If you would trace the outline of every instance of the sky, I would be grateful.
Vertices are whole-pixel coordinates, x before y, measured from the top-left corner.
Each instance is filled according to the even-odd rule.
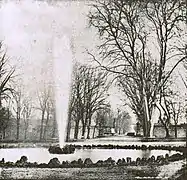
[[[0,14],[1,30],[0,39],[3,40],[5,47],[6,45],[7,53],[10,57],[12,63],[16,63],[17,67],[25,76],[25,82],[26,79],[30,82],[36,78],[40,81],[41,80],[51,77],[53,68],[51,67],[53,63],[53,52],[58,48],[64,45],[64,41],[58,41],[58,44],[53,42],[55,38],[61,38],[64,34],[73,41],[75,48],[75,55],[76,59],[83,59],[82,51],[84,51],[84,47],[88,41],[83,41],[90,37],[85,29],[86,23],[85,18],[82,17],[87,10],[84,5],[83,0],[81,3],[77,2],[72,3],[64,2],[65,3],[49,4],[44,1],[15,1],[4,1],[1,3]],[[66,64],[65,63],[60,65],[63,66]]]
[[[76,62],[76,60],[87,61],[83,52],[88,42],[87,40],[93,41],[91,34],[86,26],[86,21],[83,17],[88,10],[85,5],[84,1],[70,3],[65,1],[64,3],[59,2],[55,4],[49,4],[44,1],[17,1],[2,1],[0,11],[0,39],[3,40],[8,55],[11,63],[16,65],[18,74],[22,74],[23,81],[30,89],[35,88],[35,85],[40,86],[44,82],[49,82],[53,80],[53,67],[54,53],[60,47],[64,46],[64,42],[56,39],[61,39],[64,35],[69,38],[73,45],[73,57]],[[59,66],[66,66],[67,60],[63,60]]]

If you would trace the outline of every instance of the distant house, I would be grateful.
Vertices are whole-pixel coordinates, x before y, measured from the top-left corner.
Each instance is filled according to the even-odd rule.
[[[157,123],[155,124],[154,125],[153,136],[160,138],[162,138],[166,136],[166,132],[164,127],[161,123]],[[177,128],[177,136],[178,138],[182,137],[186,137],[186,125],[184,122],[183,124],[179,124],[176,126]],[[171,137],[175,137],[175,129],[175,125],[171,124],[169,128],[169,133]],[[136,129],[138,129],[138,133],[139,135],[143,135],[143,130],[140,126]]]
[[[158,123],[154,125],[154,129],[153,133],[155,137],[165,137],[165,129],[163,125],[159,123]],[[183,124],[179,124],[176,126],[177,128],[177,137],[186,137],[186,125],[184,122]],[[175,125],[171,124],[169,128],[169,132],[171,136],[171,137],[175,137],[175,129]]]

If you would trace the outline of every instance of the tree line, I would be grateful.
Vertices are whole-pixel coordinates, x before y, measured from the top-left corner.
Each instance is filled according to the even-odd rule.
[[[146,138],[152,136],[152,130],[154,125],[152,116],[155,109],[159,109],[160,113],[160,119],[166,131],[166,136],[169,136],[168,127],[171,120],[171,111],[173,104],[172,99],[173,95],[170,88],[171,84],[172,75],[178,65],[186,61],[187,56],[186,51],[186,42],[185,44],[186,35],[185,31],[186,25],[186,2],[183,0],[161,0],[157,1],[151,0],[142,1],[136,0],[121,0],[117,1],[113,0],[97,0],[92,6],[91,10],[88,17],[89,18],[90,26],[96,28],[101,41],[100,45],[98,47],[98,53],[89,52],[89,53],[102,69],[114,75],[116,82],[121,89],[128,100],[129,107],[132,109],[143,129],[143,134]],[[173,112],[173,118],[176,119],[177,115]]]
[[[96,68],[86,65],[80,65],[76,64],[74,70],[73,82],[72,87],[70,103],[69,114],[69,123],[74,123],[74,139],[78,139],[78,136],[80,124],[82,128],[81,133],[82,138],[85,138],[84,137],[88,139],[90,138],[90,131],[92,120],[93,115],[100,110],[104,110],[108,108],[109,104],[107,101],[107,94],[109,86],[107,82],[107,77],[106,73],[102,73]]]
[[[27,93],[28,89],[24,88],[25,87],[23,83],[20,75],[18,75],[16,67],[10,65],[9,59],[4,49],[2,41],[0,44],[0,130],[1,140],[6,140],[6,139],[19,141],[22,140],[30,140],[31,137],[28,136],[29,132],[29,128],[31,125],[31,132],[34,128],[37,135],[32,139],[35,140],[44,141],[44,140],[57,137],[55,114],[54,96],[52,87],[50,85],[46,84],[43,85],[43,88],[37,90],[36,97],[34,97]],[[13,132],[9,138],[10,132]],[[35,116],[36,113],[38,117]],[[34,118],[36,122],[33,121]],[[51,127],[49,130],[49,125]]]
[[[45,141],[51,138],[57,138],[58,133],[57,130],[56,114],[55,109],[55,95],[54,84],[45,83],[38,88],[34,96],[27,93],[27,89],[24,85],[20,76],[16,74],[16,67],[10,68],[8,65],[8,57],[6,60],[6,55],[2,50],[0,61],[2,65],[1,67],[2,75],[0,79],[2,83],[1,97],[0,122],[0,132],[2,140],[6,140],[10,131],[14,132],[11,138],[14,140],[19,141],[23,140],[26,141],[30,140],[29,132],[29,128],[35,129],[35,132],[30,132],[38,134],[34,138],[34,140],[41,141]],[[117,132],[119,128],[119,133],[122,133],[122,130],[125,126],[123,122],[130,117],[128,113],[124,113],[124,116],[118,114],[119,118],[113,114],[110,103],[108,100],[109,95],[108,92],[111,83],[108,79],[108,73],[101,71],[96,67],[87,64],[87,65],[76,63],[74,67],[72,79],[71,93],[68,116],[67,139],[69,141],[72,127],[73,127],[73,138],[77,140],[80,133],[81,137],[89,139],[97,136],[96,130],[99,130],[99,134],[101,135],[104,127],[108,126],[106,121],[111,121],[110,126],[115,127]]]
[[[73,126],[73,139],[78,139],[80,132],[81,134],[81,138],[86,139],[94,138],[97,136],[102,136],[104,129],[109,128],[109,134],[110,132],[110,128],[115,128],[117,133],[123,133],[127,132],[128,124],[128,120],[130,119],[130,115],[125,111],[119,113],[119,112],[115,115],[111,107],[111,105],[108,99],[109,95],[109,89],[111,85],[111,82],[108,77],[108,72],[104,72],[100,70],[100,68],[82,64],[76,63],[74,67],[74,71],[72,81],[71,95],[69,109],[69,115],[67,133],[67,142],[70,138],[70,131]],[[92,128],[92,134],[90,133]],[[98,133],[95,133],[97,129]]]

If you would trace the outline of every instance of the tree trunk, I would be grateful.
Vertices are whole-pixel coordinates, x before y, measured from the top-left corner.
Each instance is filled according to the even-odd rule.
[[[164,128],[165,127],[166,134],[166,138],[169,138],[170,137],[169,130],[169,129],[165,124]]]
[[[53,127],[51,128],[53,129],[52,132],[52,136],[50,137],[55,138],[56,130],[56,114],[54,113]]]
[[[152,138],[154,135],[154,121],[155,123],[158,119],[158,114],[160,113],[157,108],[156,105],[157,104],[155,104],[152,109],[151,117],[150,124],[150,137]]]
[[[114,117],[113,122],[113,127],[115,130],[116,126],[116,119]]]
[[[42,111],[42,117],[41,121],[40,134],[40,142],[42,140],[43,136],[43,131],[44,119],[45,111]]]
[[[17,129],[16,136],[16,140],[19,140],[19,136],[20,124],[20,119],[18,111],[17,114]]]
[[[69,110],[68,115],[68,121],[67,128],[66,141],[67,143],[70,139],[71,125],[71,113]]]
[[[177,138],[177,124],[175,122],[175,138]]]
[[[49,121],[49,112],[47,112],[47,116],[45,128],[44,129],[43,138],[46,142],[47,136],[46,135]]]
[[[87,139],[90,139],[90,126],[87,126]]]
[[[142,129],[143,127],[143,135],[144,137],[148,137],[148,124],[145,118],[143,121],[142,127],[143,125]]]
[[[81,139],[84,139],[85,134],[86,130],[86,127],[83,123],[82,128],[82,132]]]
[[[26,127],[25,126],[24,138],[25,141],[27,138],[27,132],[28,128]]]
[[[92,138],[94,139],[95,138],[95,134],[96,124],[93,129],[93,133]]]
[[[74,139],[78,139],[79,127],[79,120],[76,120],[75,124],[74,135]]]
[[[150,133],[150,128],[149,123],[151,120],[150,121],[150,116],[149,111],[148,102],[144,86],[143,84],[143,88],[144,102],[144,107],[145,111],[144,112],[145,115],[144,118],[145,116],[144,123],[145,121],[144,126],[145,126],[144,129],[144,135],[145,137],[149,137],[150,136],[149,131]]]
[[[87,129],[88,133],[87,131],[87,139],[90,139],[90,135],[91,123],[91,119],[92,115],[90,113],[89,117]]]
[[[70,140],[70,136],[71,128],[71,124],[68,120],[67,128],[66,141],[67,142],[71,141]]]
[[[154,134],[154,123],[152,122],[153,123],[149,123],[151,124],[149,136],[152,138],[153,138]]]
[[[28,139],[27,138],[27,130],[25,130],[24,136],[24,140]]]
[[[98,136],[100,137],[103,136],[104,133],[103,128],[101,125],[99,128],[99,132]]]
[[[6,130],[4,128],[2,134],[2,139],[5,139],[6,135]]]
[[[122,130],[119,126],[119,136],[121,134],[121,130]]]

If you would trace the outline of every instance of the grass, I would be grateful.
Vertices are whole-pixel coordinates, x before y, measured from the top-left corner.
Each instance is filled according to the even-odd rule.
[[[29,168],[13,168],[1,169],[1,174],[0,179],[34,179],[32,180],[39,179],[52,179],[71,180],[120,180],[135,179],[137,176],[142,177],[150,177],[148,176],[156,177],[158,174],[157,168],[155,167],[141,166],[143,167],[135,166],[123,166],[119,167],[113,166],[109,166],[111,167],[88,168],[77,168],[57,169],[53,169],[45,168],[47,169]]]

